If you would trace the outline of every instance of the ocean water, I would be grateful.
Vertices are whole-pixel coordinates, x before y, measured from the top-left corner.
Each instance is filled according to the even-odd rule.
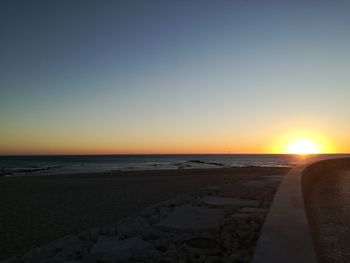
[[[86,173],[122,170],[138,170],[171,169],[219,168],[230,167],[258,166],[261,167],[292,167],[306,160],[297,155],[279,154],[208,154],[206,155],[96,155],[74,156],[0,156],[0,175],[10,176],[19,175],[39,175],[62,174]]]

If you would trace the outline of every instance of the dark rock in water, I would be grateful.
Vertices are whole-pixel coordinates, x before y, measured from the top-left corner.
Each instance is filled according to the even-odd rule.
[[[185,246],[189,252],[200,255],[212,255],[219,254],[221,250],[219,244],[213,239],[201,237],[196,237],[198,238],[193,238],[186,241],[185,242]]]
[[[199,160],[192,160],[188,161],[188,163],[192,163],[203,164],[213,165],[220,166],[224,166],[224,164],[213,162],[207,162]]]
[[[196,160],[190,160],[187,162],[192,163],[206,163],[204,161]]]
[[[4,167],[2,167],[1,171],[0,176],[12,175],[12,172],[8,169]]]

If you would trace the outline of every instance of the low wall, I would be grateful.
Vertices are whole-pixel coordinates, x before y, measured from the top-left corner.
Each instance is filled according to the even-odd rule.
[[[316,162],[311,164],[304,169],[302,173],[302,188],[305,201],[306,199],[305,205],[307,205],[307,203],[308,193],[311,186],[315,181],[319,177],[326,174],[327,173],[331,173],[337,170],[349,169],[350,167],[350,158],[340,158],[338,159],[329,159]]]
[[[350,229],[349,225],[350,215],[348,211],[348,207],[350,195],[349,191],[350,177],[350,158],[342,158],[340,159],[329,159],[316,162],[306,167],[302,173],[302,189],[304,202],[307,216],[318,261],[321,263],[331,262],[333,263],[348,262],[350,250]]]

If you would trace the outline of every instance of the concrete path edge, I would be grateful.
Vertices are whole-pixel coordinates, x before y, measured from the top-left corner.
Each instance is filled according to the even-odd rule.
[[[302,172],[305,166],[294,168],[286,175],[278,189],[260,235],[252,262],[255,263],[278,263],[282,262],[287,263],[316,263],[317,259],[305,210],[302,188]]]

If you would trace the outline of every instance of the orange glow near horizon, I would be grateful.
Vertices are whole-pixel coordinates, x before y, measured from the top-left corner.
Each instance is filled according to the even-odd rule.
[[[298,139],[296,140],[286,147],[286,152],[290,154],[318,154],[323,152],[322,149],[322,147],[314,142],[313,140],[309,139]]]
[[[139,137],[134,134],[126,134],[123,136],[114,136],[111,134],[103,134],[103,136],[93,136],[88,133],[79,135],[75,134],[62,136],[53,136],[49,134],[45,136],[34,135],[28,136],[16,136],[10,137],[6,140],[0,140],[0,155],[67,155],[130,154],[306,154],[345,153],[348,146],[348,142],[345,138],[337,137],[338,140],[333,142],[329,138],[314,131],[309,131],[289,132],[281,129],[279,130],[247,134],[242,135],[229,131],[218,133],[203,134],[202,136],[197,136],[193,133],[187,136],[182,136],[178,133],[171,136],[166,133],[159,133],[158,137],[154,138],[149,134]]]
[[[322,135],[315,132],[296,132],[287,134],[280,139],[275,148],[275,152],[291,154],[317,154],[336,153],[333,145]]]

